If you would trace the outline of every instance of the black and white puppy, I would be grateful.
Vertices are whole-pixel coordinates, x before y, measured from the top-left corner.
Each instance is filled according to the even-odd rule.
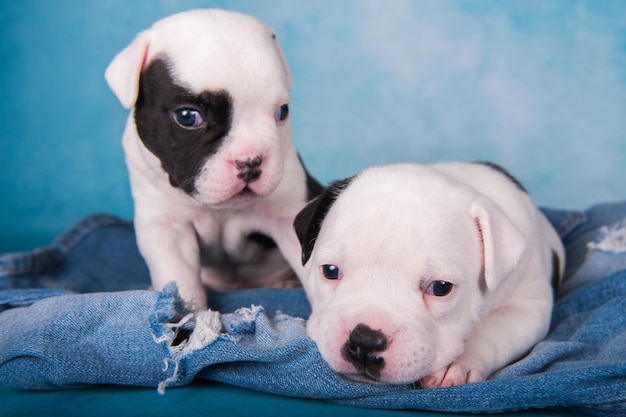
[[[564,248],[557,234],[520,184],[504,170],[494,164],[449,162],[431,165],[402,164],[368,169],[356,176],[333,184],[296,216],[294,224],[302,246],[302,261],[306,268],[302,283],[312,306],[312,314],[307,324],[308,334],[317,344],[322,355],[334,370],[348,376],[395,384],[420,382],[426,388],[455,385],[480,381],[527,352],[547,334],[553,300],[552,282],[557,283],[564,266]]]
[[[149,267],[154,288],[159,291],[170,281],[177,282],[182,297],[196,310],[207,307],[205,288],[222,291],[251,287],[279,286],[295,278],[290,263],[297,272],[301,270],[298,242],[291,225],[296,213],[322,188],[307,173],[300,161],[293,142],[289,114],[290,75],[287,63],[273,31],[263,23],[247,15],[221,10],[210,9],[184,12],[162,19],[140,34],[114,58],[104,74],[108,84],[125,107],[131,109],[123,139],[135,210],[135,225],[139,248]]]

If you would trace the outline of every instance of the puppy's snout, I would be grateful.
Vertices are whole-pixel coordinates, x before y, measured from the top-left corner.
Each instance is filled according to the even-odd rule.
[[[359,324],[351,331],[347,341],[343,346],[341,352],[343,358],[354,366],[358,371],[363,373],[373,379],[378,380],[381,372],[385,365],[384,358],[379,354],[387,349],[388,341],[386,335],[379,330],[374,330],[363,323]]]
[[[240,160],[235,160],[235,165],[239,172],[237,175],[237,177],[246,183],[250,183],[255,181],[259,179],[263,171],[260,168],[263,162],[262,156],[257,156],[254,158],[249,158],[244,161]]]

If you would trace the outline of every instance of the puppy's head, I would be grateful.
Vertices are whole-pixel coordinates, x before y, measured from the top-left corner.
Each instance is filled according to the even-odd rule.
[[[170,185],[183,191],[201,203],[219,208],[246,204],[256,196],[265,196],[271,193],[282,180],[284,155],[292,150],[291,131],[289,123],[289,101],[290,75],[286,61],[272,30],[252,17],[222,10],[195,10],[174,15],[157,22],[149,29],[139,34],[133,42],[116,56],[107,69],[105,77],[111,88],[125,107],[134,109],[134,119],[148,169],[162,169],[168,177]]]
[[[398,165],[370,169],[353,178],[335,183],[300,212],[293,223],[302,246],[304,270],[303,284],[312,305],[312,314],[308,323],[308,334],[317,343],[323,357],[335,371],[352,377],[357,376],[386,383],[412,383],[453,362],[463,351],[465,343],[483,313],[485,294],[498,288],[517,265],[525,249],[524,240],[506,217],[491,201],[429,168],[412,165]]]

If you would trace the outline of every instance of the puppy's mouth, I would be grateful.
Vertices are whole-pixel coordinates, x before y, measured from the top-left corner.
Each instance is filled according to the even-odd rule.
[[[385,383],[380,381],[379,379],[375,379],[372,377],[363,373],[342,373],[338,375],[342,378],[342,379],[353,382],[376,385],[386,385]]]
[[[247,201],[254,198],[259,197],[259,194],[252,189],[247,185],[244,187],[230,198],[229,198],[227,202],[237,202],[241,201],[242,202]]]
[[[242,190],[235,194],[234,197],[234,198],[239,197],[256,196],[258,194],[250,188],[249,187],[247,184]]]
[[[236,192],[230,199],[246,199],[254,197],[267,197],[270,193],[274,191],[274,187],[270,188],[256,182],[252,182],[250,183],[244,184],[240,191]]]
[[[415,388],[419,388],[420,384],[419,380],[412,382],[393,382],[383,381],[379,379],[361,372],[359,373],[339,373],[338,375],[343,379],[347,381],[359,383],[364,384],[374,385],[395,386],[405,386]]]
[[[254,200],[261,196],[252,189],[246,185],[242,189],[221,202],[214,205],[214,208],[219,209],[231,209],[242,208],[248,205]]]

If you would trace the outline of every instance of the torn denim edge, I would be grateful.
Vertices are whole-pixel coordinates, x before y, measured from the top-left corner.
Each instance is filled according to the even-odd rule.
[[[163,372],[170,371],[170,375],[163,380],[158,385],[158,392],[163,395],[166,387],[178,380],[179,372],[179,360],[175,358],[176,354],[171,348],[171,345],[175,340],[179,329],[171,324],[176,323],[180,323],[192,313],[187,309],[183,300],[180,296],[176,284],[172,282],[167,285],[159,294],[155,304],[154,312],[149,319],[154,341],[159,344],[164,345],[167,349],[168,354],[164,360]],[[187,320],[181,325],[183,326],[189,321]],[[173,370],[169,370],[173,364]]]
[[[238,342],[243,337],[247,335],[253,335],[256,331],[256,324],[258,317],[266,313],[264,307],[256,305],[252,305],[249,307],[243,307],[236,310],[233,313],[222,316],[222,321],[225,332],[224,336],[234,342]]]
[[[168,355],[164,360],[163,372],[170,374],[158,384],[158,392],[163,395],[166,388],[179,381],[180,361],[184,356],[207,346],[214,342],[219,338],[237,343],[243,336],[254,334],[256,330],[256,322],[259,316],[265,313],[265,309],[261,306],[241,307],[232,314],[222,315],[219,311],[205,310],[194,312],[189,310],[180,296],[176,284],[172,281],[162,290],[157,299],[154,312],[150,318],[150,323],[154,341],[166,347]]]
[[[305,326],[307,321],[307,320],[301,317],[293,316],[285,313],[280,310],[277,310],[274,316],[274,319],[275,323],[280,324],[287,322],[292,323],[297,323],[301,325],[301,326]]]
[[[598,250],[610,253],[622,253],[626,252],[626,218],[625,218],[609,226],[602,226],[598,232],[598,238],[596,241],[588,242],[587,247],[589,251]]]

